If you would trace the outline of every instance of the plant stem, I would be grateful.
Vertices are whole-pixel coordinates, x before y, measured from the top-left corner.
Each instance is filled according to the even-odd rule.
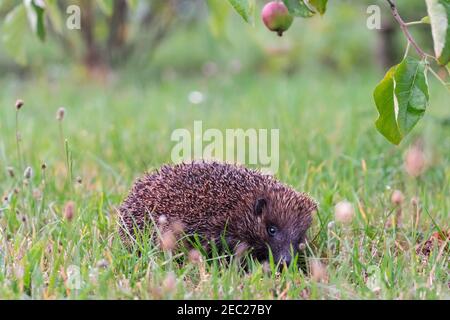
[[[60,143],[62,148],[63,156],[65,153],[65,145],[64,132],[62,124],[62,121],[59,121],[59,135]]]
[[[20,139],[19,124],[19,110],[17,110],[16,113],[16,120],[15,118],[16,124],[15,122],[16,128],[16,141],[17,153],[19,165],[22,170],[23,167],[21,151],[20,144],[21,137]]]
[[[407,25],[403,20],[399,14],[395,3],[394,0],[387,0],[390,6],[393,16],[400,26],[409,43],[414,47],[416,51],[423,60],[426,56],[427,56],[425,52],[421,49],[412,36],[409,31]]]
[[[404,55],[403,59],[404,59],[408,56],[410,47],[410,42],[408,42],[407,45]]]
[[[413,22],[409,22],[405,23],[406,26],[417,25],[421,24],[425,24],[424,22],[420,21],[411,21]]]
[[[69,143],[67,139],[66,139],[64,143],[65,152],[66,160],[66,166],[67,170],[69,187],[71,191],[73,191],[73,187],[72,183],[73,179],[72,170],[72,160],[71,153],[69,147]]]

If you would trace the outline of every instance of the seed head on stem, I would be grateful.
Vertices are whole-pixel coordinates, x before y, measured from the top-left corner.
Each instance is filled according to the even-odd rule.
[[[23,100],[19,99],[18,99],[15,104],[16,109],[19,110],[23,107],[24,103]]]
[[[403,193],[399,190],[394,190],[391,196],[391,201],[394,205],[398,205],[397,206],[402,204],[404,200],[404,197]]]
[[[15,121],[16,129],[15,127],[16,133],[16,147],[17,151],[18,161],[21,166],[23,165],[22,158],[21,149],[20,145],[21,137],[19,129],[19,112],[21,108],[22,108],[24,104],[23,100],[19,99],[18,99],[15,104],[16,112],[16,118],[15,116],[16,123]]]
[[[15,176],[14,168],[12,167],[7,167],[6,169],[8,173],[8,175],[12,178],[16,177]]]
[[[328,278],[329,278],[326,266],[318,259],[312,259],[310,262],[311,278],[313,281],[318,282],[322,282],[324,283],[328,282]]]
[[[335,207],[335,220],[344,224],[350,224],[354,216],[354,210],[353,206],[350,202],[346,201],[342,201],[338,203],[337,203]]]
[[[411,176],[415,178],[421,175],[425,171],[426,167],[426,160],[424,152],[422,146],[420,144],[416,144],[409,148],[405,156],[404,162],[404,166],[407,173]]]
[[[64,107],[60,107],[57,111],[56,118],[58,121],[62,121],[64,118],[65,113],[65,109]]]
[[[162,289],[166,294],[170,294],[175,292],[176,290],[177,282],[177,278],[174,272],[169,272],[163,281],[162,285]]]
[[[33,169],[31,167],[27,167],[24,172],[24,177],[26,180],[30,180],[32,178],[33,174]]]
[[[68,201],[70,202],[67,202],[64,208],[64,217],[67,221],[71,222],[73,220],[75,212],[75,203],[72,201]]]

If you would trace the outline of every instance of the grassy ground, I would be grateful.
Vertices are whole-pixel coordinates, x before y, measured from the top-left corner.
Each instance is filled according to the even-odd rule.
[[[390,146],[374,129],[373,122],[376,115],[370,94],[380,75],[354,75],[344,78],[322,72],[315,75],[303,72],[293,78],[271,75],[223,75],[211,78],[180,78],[147,84],[115,84],[106,87],[74,80],[56,81],[2,81],[0,100],[0,208],[0,298],[144,298],[197,298],[342,299],[346,298],[423,299],[449,299],[448,242],[432,246],[429,258],[416,254],[416,247],[438,230],[448,230],[450,209],[450,128],[437,120],[449,114],[447,92],[432,80],[432,103],[426,117],[410,137],[399,147]],[[315,261],[315,278],[292,268],[275,275],[260,264],[252,262],[249,272],[241,271],[234,262],[227,268],[219,258],[207,263],[174,263],[172,255],[148,244],[140,257],[125,250],[117,238],[116,210],[134,179],[145,170],[157,167],[170,160],[170,133],[177,128],[191,128],[196,119],[203,120],[204,128],[280,128],[280,168],[278,178],[300,190],[308,192],[319,201],[320,207],[310,231],[309,261]],[[428,170],[418,180],[408,176],[403,169],[404,150],[418,138],[422,138],[429,161]],[[334,205],[345,198],[357,208],[351,225],[329,224],[334,218]],[[393,189],[400,189],[405,195],[402,211],[402,227],[385,227],[396,211],[390,200]],[[26,102],[19,115],[20,156],[16,148],[14,102],[19,97]],[[201,105],[190,105],[187,97],[191,90],[201,90],[207,97]],[[81,289],[74,290],[70,283],[74,266],[81,270]],[[66,107],[66,115],[62,124],[54,118],[59,106]],[[35,173],[30,180],[24,182],[23,170],[30,165]],[[67,219],[67,206],[72,201],[75,206],[72,219]],[[15,177],[9,177],[7,166],[14,167]],[[410,204],[413,197],[417,197],[418,209]],[[40,170],[44,161],[48,169]]]

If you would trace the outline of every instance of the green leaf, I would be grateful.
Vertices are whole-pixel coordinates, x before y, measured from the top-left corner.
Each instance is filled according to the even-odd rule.
[[[429,98],[427,78],[426,75],[426,62],[411,57],[407,57],[397,66],[394,79],[395,81],[395,93],[398,103],[397,123],[402,136],[406,136],[423,116],[428,105]]]
[[[380,117],[375,122],[376,127],[383,136],[392,143],[397,145],[402,141],[402,137],[397,124],[395,111],[394,90],[394,77],[396,66],[393,66],[386,74],[382,81],[377,86],[374,91],[374,99]]]
[[[441,65],[446,65],[450,60],[450,30],[449,26],[450,16],[450,0],[426,0],[428,15],[430,19],[433,39],[434,45],[434,49],[436,57]]]
[[[253,0],[228,0],[231,5],[244,20],[248,23],[253,24],[253,19],[255,7],[255,1]]]
[[[60,9],[58,7],[57,0],[46,0],[46,12],[49,19],[55,31],[62,35],[63,32],[63,18],[62,18]]]
[[[209,13],[208,23],[212,34],[216,37],[218,37],[224,34],[227,24],[229,12],[229,7],[224,0],[207,0],[207,3],[210,14]]]
[[[422,23],[429,24],[431,23],[430,20],[429,16],[426,16],[424,17],[420,20]]]
[[[294,16],[306,18],[311,17],[315,14],[314,10],[307,5],[304,1],[305,0],[283,0],[284,3],[288,9],[290,13]]]
[[[28,20],[30,25],[33,32],[36,33],[40,40],[44,42],[46,34],[45,27],[45,3],[41,0],[24,0],[23,2],[26,9]]]
[[[429,101],[428,86],[427,82],[425,62],[407,56],[399,65],[393,67],[388,71],[383,79],[377,86],[374,91],[374,99],[379,115],[375,123],[377,129],[384,137],[392,143],[398,145],[401,141],[412,129],[423,116]]]
[[[44,41],[46,36],[45,23],[45,5],[43,1],[41,0],[33,0],[32,4],[37,16],[37,21],[36,30],[37,34],[41,41]]]
[[[1,31],[1,37],[3,44],[3,46],[7,54],[14,58],[16,62],[22,65],[26,65],[27,61],[26,50],[25,51],[27,28],[27,14],[24,5],[20,4],[7,14]]]
[[[325,13],[327,5],[328,0],[310,0],[309,3],[322,15]]]

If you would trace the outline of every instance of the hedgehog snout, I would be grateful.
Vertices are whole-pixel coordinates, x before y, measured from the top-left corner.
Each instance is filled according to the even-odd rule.
[[[286,264],[288,267],[293,259],[293,257],[298,253],[294,250],[290,250],[290,245],[288,249],[284,248],[282,249],[278,252],[274,253],[274,258],[276,263],[280,263],[281,265]]]
[[[276,263],[284,264],[288,265],[292,262],[299,251],[299,245],[303,240],[303,234],[298,235],[298,230],[294,232],[284,229],[278,233],[268,239],[268,244],[272,253],[274,259]]]
[[[279,262],[281,262],[283,265],[284,263],[288,266],[290,265],[292,258],[290,253],[286,254],[284,254],[280,257]]]

